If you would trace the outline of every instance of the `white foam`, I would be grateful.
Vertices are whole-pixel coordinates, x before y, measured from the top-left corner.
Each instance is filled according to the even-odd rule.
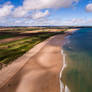
[[[70,92],[70,91],[67,85],[64,85],[62,81],[61,82],[62,74],[63,70],[67,67],[65,57],[67,56],[65,55],[63,50],[61,50],[61,54],[63,55],[63,66],[60,73],[60,92]]]
[[[71,35],[69,35],[64,38],[67,39],[71,37]]]

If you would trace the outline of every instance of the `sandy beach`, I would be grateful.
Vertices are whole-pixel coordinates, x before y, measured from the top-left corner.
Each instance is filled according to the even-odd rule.
[[[60,86],[60,74],[62,70],[63,66],[63,56],[61,52],[62,51],[62,47],[64,43],[64,37],[68,35],[78,29],[73,29],[64,34],[58,35],[51,37],[43,42],[37,45],[32,49],[30,50],[21,57],[14,61],[14,62],[4,69],[0,71],[0,92],[60,92],[61,87]]]
[[[76,30],[80,30],[78,29],[70,29],[65,32],[72,33],[76,31]]]
[[[7,81],[7,83],[0,88],[0,92],[60,92],[60,81],[59,83],[60,72],[62,68],[63,64],[62,59],[63,61],[63,56],[61,54],[61,48],[64,42],[64,36],[66,35],[57,35],[52,37],[47,41],[47,42],[41,49],[39,52],[37,52],[34,56],[30,58],[20,71],[17,72],[11,79]],[[35,52],[35,48],[33,48],[34,50]],[[39,44],[38,47],[39,49]]]

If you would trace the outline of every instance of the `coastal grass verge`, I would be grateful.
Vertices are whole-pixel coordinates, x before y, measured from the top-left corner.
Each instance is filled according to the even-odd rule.
[[[0,62],[1,64],[5,64],[6,65],[10,63],[16,59],[21,56],[26,52],[32,48],[39,43],[47,39],[48,38],[57,34],[64,34],[64,31],[60,31],[62,32],[54,32],[50,33],[48,32],[44,32],[40,34],[35,35],[30,37],[26,37],[19,40],[13,41],[14,42],[2,43],[0,45]]]
[[[7,34],[5,35],[0,35],[0,40],[13,37],[12,35]]]

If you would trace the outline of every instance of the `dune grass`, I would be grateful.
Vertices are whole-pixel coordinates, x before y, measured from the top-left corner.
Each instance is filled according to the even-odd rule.
[[[30,49],[32,48],[37,44],[43,41],[51,36],[62,33],[65,33],[63,31],[59,33],[45,33],[30,37],[27,37],[16,41],[5,43],[0,44],[0,62],[6,64],[6,65],[10,63],[14,60],[21,56]]]

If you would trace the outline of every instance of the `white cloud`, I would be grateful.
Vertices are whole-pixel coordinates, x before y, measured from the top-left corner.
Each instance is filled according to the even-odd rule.
[[[91,12],[92,12],[92,3],[88,4],[86,7],[86,11]]]
[[[13,15],[15,17],[23,17],[27,15],[30,11],[37,10],[45,9],[54,8],[66,8],[72,5],[74,2],[78,2],[78,0],[24,0],[23,5],[20,7],[18,7],[14,10]]]
[[[31,10],[38,9],[52,8],[57,8],[64,7],[65,8],[70,6],[70,4],[71,6],[73,2],[78,2],[78,0],[24,0],[23,5],[24,8],[27,9]]]
[[[56,25],[55,26],[59,24],[59,21],[46,18],[42,18],[44,19],[39,19],[30,21],[26,20],[25,23],[26,25],[31,26],[48,26],[51,25],[49,26],[54,25],[52,26]]]
[[[73,19],[68,20],[70,19],[66,20],[68,19],[62,21],[61,25],[66,25],[71,26],[75,25],[73,26],[77,26],[80,25],[78,26],[85,25],[91,25],[92,23],[92,19],[91,18],[85,19],[87,18],[71,18]]]
[[[6,26],[4,25],[9,26],[50,26],[48,25],[53,26],[65,26],[63,25],[70,26],[78,26],[87,25],[91,25],[92,23],[92,18],[87,18],[87,20],[84,16],[84,18],[79,18],[65,19],[63,20],[51,19],[47,17],[46,18],[42,18],[34,20],[30,20],[27,18],[20,18],[22,19],[15,18],[11,18],[11,20],[7,18],[5,19],[0,19],[0,25],[2,25]]]
[[[10,19],[4,19],[5,21],[4,20],[3,24],[12,25],[23,25],[28,26],[26,25],[32,26],[45,25],[43,26],[48,25],[61,25],[61,21],[59,20],[55,20],[54,18],[52,19],[47,18],[46,16],[48,16],[50,12],[47,10],[54,8],[52,9],[61,8],[67,8],[71,6],[74,2],[76,3],[79,1],[77,0],[23,0],[23,5],[21,6],[16,7],[18,8],[14,8],[14,7],[9,1],[8,3],[3,5],[0,9],[0,17],[5,17],[9,15],[10,15]],[[71,20],[73,21],[69,20],[71,21],[71,24],[77,21],[77,24],[79,20],[75,19]],[[43,8],[46,11],[42,12]]]
[[[21,20],[16,20],[15,23],[16,24],[22,23]]]
[[[23,17],[29,12],[26,10],[22,8],[24,7],[19,7],[15,9],[12,14],[14,18],[15,17]]]
[[[86,22],[84,18],[72,18],[72,19],[64,21],[63,24],[68,25],[78,25],[85,24],[85,22]]]
[[[81,24],[85,23],[85,20],[83,18],[74,18],[69,22],[72,24],[78,24],[83,23]]]
[[[34,13],[33,13],[31,17],[33,18],[31,19],[39,19],[45,17],[49,15],[49,11],[47,10],[44,12],[38,11]]]
[[[10,4],[7,4],[3,5],[0,9],[0,17],[5,17],[11,14],[12,10],[14,6]]]

